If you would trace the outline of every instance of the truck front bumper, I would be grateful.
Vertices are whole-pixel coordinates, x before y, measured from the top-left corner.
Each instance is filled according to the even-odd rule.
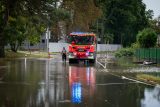
[[[95,54],[93,53],[89,53],[88,55],[84,55],[82,56],[75,53],[69,53],[69,54],[68,58],[71,59],[95,59]]]

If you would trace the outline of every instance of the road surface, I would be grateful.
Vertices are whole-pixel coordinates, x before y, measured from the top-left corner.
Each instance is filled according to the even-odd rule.
[[[80,62],[77,64],[68,65],[70,64],[67,62],[65,63],[61,61],[61,57],[58,55],[51,59],[35,58],[26,59],[26,58],[11,60],[1,60],[0,63],[0,107],[160,107],[160,90],[159,86],[152,86],[137,82],[124,77],[120,77],[108,72],[102,68],[100,64],[96,63],[95,65],[84,64],[84,62]]]

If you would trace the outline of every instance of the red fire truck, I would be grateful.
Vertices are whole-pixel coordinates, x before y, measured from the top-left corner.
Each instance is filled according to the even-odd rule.
[[[69,54],[68,59],[69,57],[69,63],[77,62],[79,60],[87,60],[92,63],[94,63],[96,58],[96,35],[94,33],[78,32],[72,32],[71,34],[70,32],[69,39]]]

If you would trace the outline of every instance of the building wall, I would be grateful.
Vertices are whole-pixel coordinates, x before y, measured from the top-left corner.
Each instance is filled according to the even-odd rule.
[[[61,52],[63,47],[65,47],[68,52],[68,43],[49,43],[49,52]]]

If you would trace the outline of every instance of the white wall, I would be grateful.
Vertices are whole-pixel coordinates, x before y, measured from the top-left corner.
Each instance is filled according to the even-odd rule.
[[[97,45],[97,49],[98,53],[100,51],[115,51],[121,48],[122,46],[121,45],[109,44],[99,44]]]
[[[49,43],[49,52],[61,52],[63,48],[64,46],[68,52],[68,43]]]
[[[103,51],[115,51],[121,48],[121,45],[107,44],[97,44],[97,50],[98,52]],[[49,43],[49,52],[61,52],[63,47],[65,47],[68,52],[68,45],[70,44],[66,43]],[[27,44],[25,44],[19,48],[23,49],[28,50],[29,47],[31,50],[36,50],[47,51],[47,47],[46,44],[41,44],[43,43],[32,46],[28,47],[29,46]],[[9,45],[4,48],[9,49],[10,49],[10,46]]]
[[[100,51],[115,51],[121,48],[121,45],[107,44],[99,44],[97,45],[97,49],[98,53]],[[61,51],[64,46],[68,52],[68,45],[70,44],[64,43],[49,43],[49,51],[52,52],[61,52]]]

